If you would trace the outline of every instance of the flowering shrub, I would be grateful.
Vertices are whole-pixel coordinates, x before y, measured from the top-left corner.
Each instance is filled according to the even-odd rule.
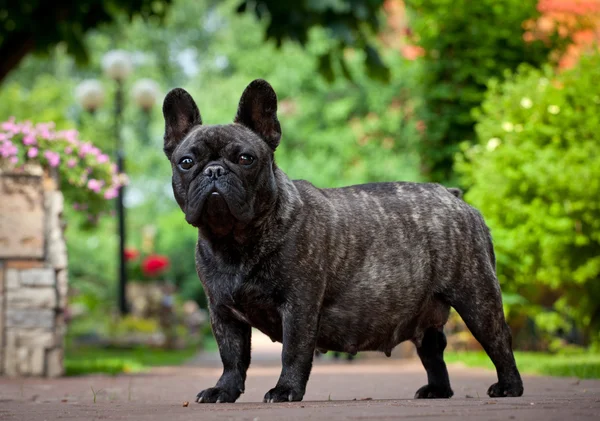
[[[124,253],[128,268],[128,274],[130,279],[139,281],[146,280],[162,280],[170,266],[170,261],[167,256],[155,254],[149,254],[142,257],[136,249],[126,249]]]
[[[600,145],[598,134],[600,130],[600,84],[600,54],[583,57],[574,69],[558,73],[547,66],[543,71],[524,66],[514,75],[510,75],[505,83],[491,82],[485,101],[476,115],[478,142],[473,145],[465,145],[465,153],[458,161],[457,169],[469,189],[464,198],[481,210],[491,228],[496,248],[498,272],[504,292],[520,295],[522,308],[510,308],[516,317],[522,309],[534,317],[537,327],[553,334],[571,331],[573,323],[583,335],[583,342],[600,342]]]
[[[117,197],[119,188],[126,182],[125,175],[118,172],[115,164],[111,163],[109,157],[89,142],[83,142],[78,137],[78,132],[74,130],[55,131],[53,122],[34,125],[29,122],[18,123],[12,118],[0,124],[0,169],[19,170],[30,164],[38,164],[48,171],[57,171],[61,182],[61,189],[66,199],[73,204],[74,208],[88,213],[88,220],[95,221],[102,212],[109,209],[109,200]]]

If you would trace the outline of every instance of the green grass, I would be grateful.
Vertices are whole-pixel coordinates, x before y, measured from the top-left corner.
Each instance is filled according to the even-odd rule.
[[[65,371],[68,376],[98,373],[113,374],[138,372],[154,366],[179,365],[194,356],[199,350],[198,345],[179,350],[171,350],[143,347],[128,349],[85,347],[79,347],[67,347],[65,355]]]
[[[600,354],[587,353],[569,354],[553,354],[530,352],[517,352],[514,353],[517,365],[521,373],[546,375],[565,377],[575,377],[583,379],[595,379],[600,378]],[[494,366],[485,352],[448,352],[444,354],[444,358],[447,363],[461,363],[471,367],[482,367],[494,370]]]

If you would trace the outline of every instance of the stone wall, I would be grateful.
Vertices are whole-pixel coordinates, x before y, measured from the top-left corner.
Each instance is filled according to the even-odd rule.
[[[63,197],[57,186],[56,178],[45,174],[38,167],[22,172],[0,172],[0,374],[10,376],[59,376],[63,374],[63,346],[65,330],[64,316],[67,294],[67,258],[61,217],[63,206]]]

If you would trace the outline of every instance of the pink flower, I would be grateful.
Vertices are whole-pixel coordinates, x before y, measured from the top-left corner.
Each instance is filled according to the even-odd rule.
[[[101,164],[109,161],[109,159],[108,155],[104,154],[101,154],[97,156],[97,162]]]
[[[67,165],[69,168],[73,168],[77,163],[77,160],[73,158],[72,158],[68,160]]]
[[[10,162],[13,164],[16,164],[18,161],[18,157],[16,156],[14,156],[10,158]]]
[[[46,151],[44,152],[44,156],[48,161],[49,165],[52,167],[56,167],[59,165],[60,161],[60,156],[58,153],[50,151]]]
[[[53,138],[53,136],[51,132],[48,129],[44,128],[40,130],[39,131],[39,135],[44,139],[49,140]]]
[[[36,144],[36,139],[34,135],[30,133],[30,134],[25,135],[23,139],[23,144],[28,145],[32,145]]]
[[[5,141],[0,147],[0,156],[4,157],[8,157],[16,155],[18,151],[17,147],[10,141]]]
[[[5,122],[0,126],[3,130],[14,133],[18,133],[19,132],[19,128],[17,124],[14,123],[15,119],[14,117],[10,117],[8,121]]]
[[[60,133],[60,135],[70,143],[72,144],[76,144],[77,142],[78,132],[75,130],[65,130]]]
[[[93,148],[93,146],[89,143],[85,143],[81,145],[79,153],[80,157],[83,157],[89,153],[90,153]]]
[[[104,194],[104,198],[108,200],[113,199],[118,196],[118,188],[114,187],[110,187],[112,188],[107,189],[105,193]]]
[[[71,147],[67,146],[64,151],[65,151],[66,154],[71,154],[73,150]]]
[[[96,193],[99,193],[104,183],[103,181],[100,181],[96,179],[90,179],[87,184],[87,186],[88,188]]]
[[[45,139],[50,140],[55,138],[54,134],[50,131],[53,130],[55,126],[53,122],[48,122],[50,123],[39,123],[36,125],[36,129],[38,132],[39,136]]]
[[[32,147],[28,150],[27,155],[30,158],[35,158],[38,154],[38,149],[36,147]]]

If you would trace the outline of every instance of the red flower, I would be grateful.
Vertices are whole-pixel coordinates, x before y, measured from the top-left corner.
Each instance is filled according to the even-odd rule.
[[[160,255],[150,255],[143,260],[142,265],[142,270],[145,276],[149,277],[153,277],[157,276],[161,274],[168,268],[170,263],[168,257]]]
[[[137,259],[138,255],[139,257],[139,252],[135,249],[126,249],[124,250],[124,254],[125,260],[128,262]]]

